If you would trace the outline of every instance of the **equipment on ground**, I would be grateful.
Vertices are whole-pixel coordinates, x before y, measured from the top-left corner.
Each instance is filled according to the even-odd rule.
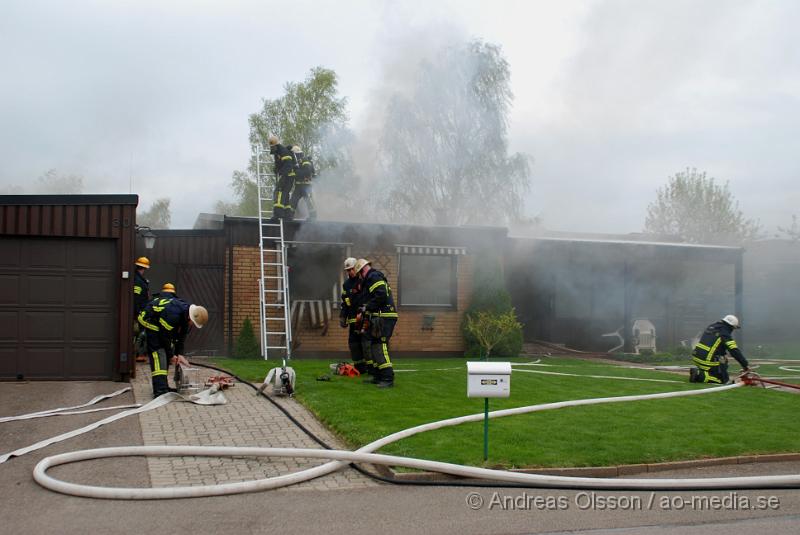
[[[273,368],[269,371],[261,387],[257,390],[256,395],[262,394],[269,385],[273,394],[279,396],[291,396],[295,393],[296,374],[293,368],[284,366]]]
[[[177,392],[182,395],[191,395],[196,394],[203,390],[203,384],[200,379],[200,368],[185,366],[180,364],[176,364],[174,378],[174,380]]]

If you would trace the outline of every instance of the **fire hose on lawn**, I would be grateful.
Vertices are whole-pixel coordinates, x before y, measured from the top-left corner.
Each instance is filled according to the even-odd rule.
[[[538,488],[627,490],[700,490],[787,488],[800,488],[800,474],[786,475],[714,478],[658,479],[568,477],[521,473],[473,467],[441,462],[372,453],[386,445],[423,432],[480,420],[485,416],[480,413],[425,424],[394,433],[371,443],[355,451],[289,448],[190,446],[137,446],[91,449],[55,455],[41,460],[34,469],[34,479],[45,488],[67,494],[86,497],[112,499],[155,499],[218,496],[273,489],[306,481],[335,471],[352,462],[399,466]],[[115,488],[84,485],[61,481],[47,474],[48,468],[69,463],[93,459],[125,456],[255,456],[329,459],[330,463],[289,474],[258,480],[214,485],[165,488]],[[491,412],[488,417],[496,418],[562,408],[589,405],[701,395],[723,392],[744,386],[746,382],[738,382],[731,385],[695,390],[642,395],[585,399],[535,405]]]

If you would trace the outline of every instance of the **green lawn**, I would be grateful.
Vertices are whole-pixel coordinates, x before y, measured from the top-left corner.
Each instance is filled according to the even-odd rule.
[[[800,396],[760,388],[746,387],[729,392],[693,397],[568,408],[491,420],[489,466],[520,467],[597,466],[750,454],[800,451],[800,431],[797,424]],[[396,378],[395,388],[380,390],[357,379],[334,377],[329,383],[315,380],[328,370],[329,360],[298,360],[291,362],[297,373],[297,398],[354,448],[389,434],[419,424],[483,411],[483,399],[466,399],[466,368],[464,359],[403,359],[395,362]],[[688,383],[684,375],[557,357],[542,359],[543,366],[533,366],[526,369],[569,374],[634,377],[677,382],[651,382],[513,372],[510,399],[490,399],[490,410],[577,399],[663,392],[707,387]],[[471,423],[418,435],[383,448],[380,452],[473,465],[483,465],[483,423]],[[248,360],[214,359],[215,364],[251,381],[261,381],[272,363]],[[782,375],[800,375],[781,371]],[[766,373],[767,365],[758,370]]]

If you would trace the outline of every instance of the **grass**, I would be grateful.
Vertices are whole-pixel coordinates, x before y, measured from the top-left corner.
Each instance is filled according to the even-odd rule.
[[[782,392],[749,387],[703,396],[568,408],[491,420],[489,462],[483,463],[483,423],[472,423],[424,433],[387,446],[380,452],[479,466],[526,467],[601,466],[739,455],[800,451],[800,436],[796,415],[800,397]],[[330,382],[316,381],[332,361],[324,360],[298,360],[291,362],[297,373],[297,398],[351,447],[358,447],[393,432],[424,423],[483,411],[483,399],[466,399],[466,367],[463,359],[404,359],[396,363],[396,387],[382,391],[357,379],[334,376]],[[547,358],[538,366],[525,369],[582,375],[600,375],[669,380],[678,382],[649,382],[513,372],[510,399],[490,399],[490,410],[577,399],[616,396],[706,388],[688,383],[683,375],[566,358]],[[262,361],[215,359],[215,363],[248,380],[261,381],[270,366]],[[766,365],[758,370],[764,374],[769,371]],[[800,375],[782,371],[782,375]]]

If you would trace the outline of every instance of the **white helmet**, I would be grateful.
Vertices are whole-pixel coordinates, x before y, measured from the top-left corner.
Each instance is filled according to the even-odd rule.
[[[291,149],[293,153],[297,154],[298,153],[302,153],[302,150],[300,146],[298,145],[294,145]]]
[[[347,270],[355,268],[357,260],[353,257],[348,257],[344,262],[344,270],[347,271]]]
[[[737,316],[729,314],[722,318],[722,321],[727,324],[736,329],[740,328],[739,320],[738,320]]]
[[[199,329],[203,327],[207,323],[208,319],[208,313],[206,308],[202,306],[193,304],[189,308],[189,317],[193,324]]]

